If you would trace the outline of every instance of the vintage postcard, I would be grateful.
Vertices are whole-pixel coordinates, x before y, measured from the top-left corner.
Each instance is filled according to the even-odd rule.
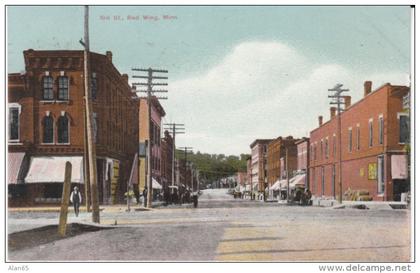
[[[411,271],[414,260],[414,114],[414,5],[349,5],[345,6],[311,5],[226,5],[222,6],[166,5],[103,5],[39,6],[9,5],[5,7],[6,19],[5,64],[6,160],[5,192],[6,256],[9,271],[23,271],[34,262],[257,262],[269,262],[317,265],[305,271]]]

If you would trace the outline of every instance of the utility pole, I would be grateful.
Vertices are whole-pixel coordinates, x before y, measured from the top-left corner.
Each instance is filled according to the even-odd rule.
[[[88,149],[87,132],[87,128],[88,127],[84,126],[84,147],[83,168],[84,172],[83,173],[84,177],[85,189],[85,199],[86,211],[90,213],[91,203],[91,194],[90,183],[89,166]],[[86,106],[83,112],[85,125],[86,123],[87,118],[86,111]]]
[[[175,138],[176,134],[185,134],[185,129],[184,124],[176,123],[165,123],[164,125],[168,127],[164,129],[167,130],[171,130],[172,132],[172,157],[172,178],[171,185],[174,186],[175,184],[175,155],[176,149]],[[174,189],[172,186],[171,191],[173,194]]]
[[[199,170],[197,169],[195,173],[196,177],[196,187],[197,195],[200,190],[199,175]]]
[[[150,208],[152,207],[152,190],[153,192],[152,183],[151,164],[152,146],[153,144],[151,140],[153,133],[151,129],[152,120],[151,113],[152,95],[154,99],[167,99],[167,97],[156,97],[153,93],[167,93],[167,90],[153,90],[153,86],[167,86],[167,83],[153,83],[153,79],[163,79],[167,80],[169,77],[161,76],[154,76],[154,73],[168,73],[168,71],[166,70],[147,68],[149,69],[133,68],[132,67],[132,71],[136,71],[147,72],[147,76],[143,76],[133,75],[133,78],[147,79],[147,83],[133,83],[133,85],[147,86],[147,90],[135,90],[132,92],[136,93],[138,92],[147,93],[147,97],[133,97],[136,99],[146,98],[148,107],[148,125],[149,139],[147,147],[147,189],[147,207]]]
[[[288,147],[284,148],[286,149],[285,154],[286,152],[285,159],[286,174],[287,188],[287,203],[289,203],[289,198],[290,194],[289,190],[290,190],[289,178],[289,174],[288,159]]]
[[[191,188],[194,193],[194,179],[193,175],[194,176],[193,164],[191,161],[190,165],[191,181]]]
[[[136,165],[138,165],[138,153],[135,153],[131,170],[129,179],[127,182],[127,210],[129,213],[131,209],[130,206],[131,199],[130,192],[132,189],[133,184],[132,181],[134,174],[134,170],[136,169]]]
[[[79,41],[84,47],[84,76],[85,102],[86,120],[85,127],[86,125],[87,139],[88,156],[89,168],[89,172],[91,187],[92,217],[92,221],[96,223],[100,223],[99,205],[97,183],[96,151],[96,147],[94,143],[93,134],[93,130],[92,125],[93,117],[91,101],[90,78],[89,55],[89,7],[85,5],[84,26],[84,41]]]
[[[184,151],[184,165],[185,175],[184,180],[185,178],[185,184],[187,184],[186,178],[187,174],[187,154],[192,152],[193,147],[178,147]]]
[[[338,140],[339,144],[338,151],[339,152],[338,161],[339,191],[339,202],[341,205],[343,196],[342,181],[342,147],[341,149],[342,144],[341,137],[341,112],[343,109],[342,110],[341,105],[345,102],[341,101],[345,98],[342,94],[343,92],[347,92],[350,90],[348,89],[342,89],[343,84],[337,83],[332,89],[328,89],[328,91],[333,92],[333,95],[329,95],[328,98],[332,98],[333,100],[329,104],[336,105],[337,109],[337,114],[338,130]]]

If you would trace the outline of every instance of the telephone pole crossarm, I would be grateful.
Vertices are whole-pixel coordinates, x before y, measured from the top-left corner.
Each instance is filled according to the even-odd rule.
[[[143,86],[147,86],[147,90],[138,90],[140,91],[133,90],[133,94],[138,92],[143,93],[147,93],[147,96],[143,97],[133,97],[133,99],[139,100],[143,98],[147,98],[148,124],[148,139],[149,139],[147,147],[147,207],[150,208],[152,207],[152,196],[153,191],[152,182],[151,158],[152,154],[152,147],[151,137],[153,133],[151,126],[152,121],[151,116],[151,109],[152,99],[167,99],[167,97],[158,97],[153,94],[156,93],[167,93],[167,90],[153,90],[153,86],[167,86],[169,83],[155,83],[152,81],[157,79],[162,80],[166,80],[169,78],[165,76],[155,76],[154,73],[168,73],[168,70],[147,68],[149,69],[137,68],[132,68],[132,72],[133,71],[147,72],[147,76],[141,75],[134,75],[131,77],[135,78],[146,79],[148,82],[136,82],[131,84],[134,86],[138,85]]]
[[[332,88],[327,90],[330,92],[335,92],[331,95],[328,95],[328,98],[330,98],[333,100],[329,103],[332,105],[336,105],[337,113],[337,124],[338,122],[337,129],[338,139],[339,143],[338,148],[339,153],[338,160],[338,172],[339,192],[339,203],[341,204],[343,200],[342,201],[343,196],[342,181],[342,151],[341,128],[341,112],[345,110],[341,107],[341,106],[345,104],[345,98],[346,97],[341,94],[350,90],[348,89],[342,89],[343,84],[338,83]]]

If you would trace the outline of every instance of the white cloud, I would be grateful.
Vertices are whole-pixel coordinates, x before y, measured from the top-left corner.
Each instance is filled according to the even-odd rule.
[[[329,105],[327,89],[339,82],[351,90],[349,94],[354,102],[361,98],[364,80],[372,80],[375,88],[387,82],[394,84],[407,84],[407,75],[400,72],[375,72],[370,75],[365,75],[337,64],[319,64],[313,63],[290,46],[275,41],[263,42],[254,41],[239,44],[219,63],[201,75],[170,83],[170,98],[165,104],[167,112],[177,122],[185,122],[187,133],[178,139],[177,144],[191,146],[203,152],[233,154],[248,153],[250,143],[256,138],[272,138],[282,135],[292,135],[297,137],[308,136],[310,131],[316,127],[318,115],[324,115],[328,121]]]

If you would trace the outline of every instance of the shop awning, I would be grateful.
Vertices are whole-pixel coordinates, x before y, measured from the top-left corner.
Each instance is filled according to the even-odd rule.
[[[288,180],[284,179],[280,181],[280,189],[282,190],[286,190],[287,188],[287,181]],[[290,184],[290,179],[289,181],[289,186]]]
[[[25,155],[25,153],[8,153],[8,184],[17,184],[24,181],[18,181],[19,175],[19,171],[20,173],[22,163]]]
[[[408,177],[408,156],[406,155],[392,155],[391,158],[391,171],[392,179],[407,179]]]
[[[137,153],[136,153],[133,160],[130,174],[129,183],[131,185],[137,185],[138,183],[138,167],[139,163],[138,161],[138,157]]]
[[[65,174],[65,165],[68,160],[72,164],[72,168],[71,183],[83,183],[83,157],[79,156],[62,157],[60,156],[52,156],[50,157],[31,157],[30,165],[28,173],[25,179],[25,183],[63,183]]]
[[[280,180],[278,180],[270,187],[269,188],[270,191],[276,191],[280,190]]]
[[[152,176],[152,189],[162,189],[162,187],[158,181],[154,178]]]
[[[303,186],[304,188],[305,184],[306,174],[301,174],[293,177],[290,181],[289,187],[291,188],[295,188],[297,186]]]

